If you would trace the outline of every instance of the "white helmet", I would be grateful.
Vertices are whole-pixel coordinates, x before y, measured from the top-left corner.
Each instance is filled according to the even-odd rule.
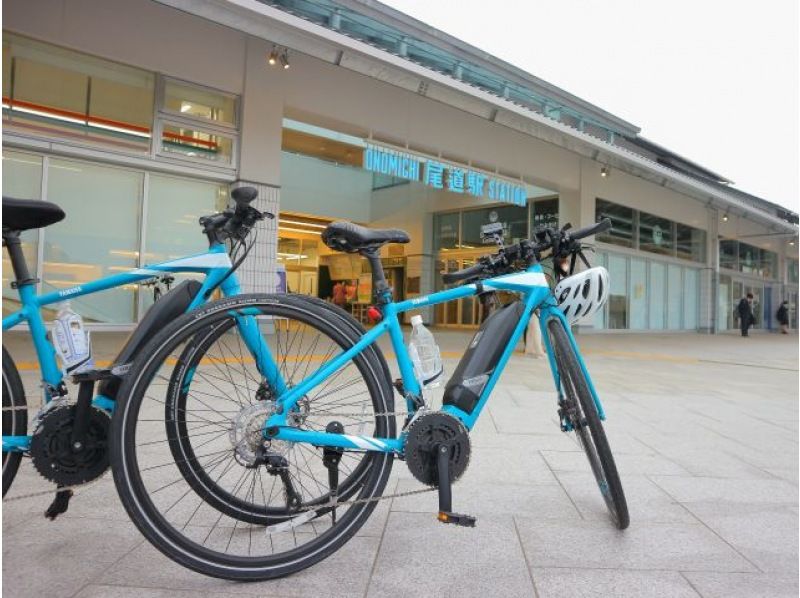
[[[563,279],[555,287],[554,294],[561,309],[569,322],[573,323],[598,311],[607,301],[609,294],[609,284],[608,273],[604,267],[594,267]]]

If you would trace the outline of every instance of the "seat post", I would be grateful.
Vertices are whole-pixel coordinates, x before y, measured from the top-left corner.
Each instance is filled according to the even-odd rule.
[[[30,276],[24,254],[22,250],[22,246],[20,238],[20,231],[3,230],[3,243],[7,249],[16,280],[12,282],[12,288],[17,288],[20,286],[36,284],[37,280]]]
[[[379,247],[369,247],[361,250],[359,253],[368,260],[371,269],[373,286],[373,300],[378,304],[383,304],[391,302],[392,298],[392,290],[387,283],[381,261],[380,260]]]

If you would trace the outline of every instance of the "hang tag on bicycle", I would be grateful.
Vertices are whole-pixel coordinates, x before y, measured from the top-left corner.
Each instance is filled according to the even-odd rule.
[[[77,373],[94,368],[94,363],[91,345],[90,333],[86,330],[81,316],[72,310],[69,301],[62,303],[53,325],[53,343],[62,364],[62,369],[66,375]]]

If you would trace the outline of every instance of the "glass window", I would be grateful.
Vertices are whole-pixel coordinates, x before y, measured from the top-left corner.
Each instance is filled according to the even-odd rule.
[[[66,160],[50,159],[48,173],[48,198],[62,207],[68,216],[64,220],[47,228],[45,238],[43,272],[43,288],[45,292],[63,289],[129,270],[137,266],[139,246],[140,212],[143,182],[143,173]],[[89,322],[116,323],[129,323],[135,320],[134,309],[137,285],[127,285],[106,291],[73,299],[72,306]],[[55,306],[50,306],[51,317]]]
[[[216,162],[227,165],[232,163],[233,143],[232,137],[201,130],[182,125],[165,123],[163,127],[161,149],[165,154],[177,154],[194,159]]]
[[[665,329],[665,309],[666,287],[666,265],[656,262],[650,262],[649,303],[649,328],[655,330]]]
[[[594,314],[594,328],[598,329],[602,329],[606,328],[606,313],[608,309],[608,305],[606,304]],[[593,266],[602,266],[607,268],[607,264],[608,254],[604,252],[597,252],[595,259],[591,261]]]
[[[559,222],[559,201],[556,197],[555,199],[543,200],[533,202],[532,206],[533,210],[533,227],[535,228],[547,226],[552,227],[557,227]]]
[[[434,218],[434,245],[437,251],[444,249],[454,249],[459,247],[459,227],[460,213],[448,213],[446,214],[436,214]]]
[[[699,270],[692,268],[686,268],[684,271],[684,288],[683,292],[684,302],[684,329],[696,330],[698,326],[699,298]]]
[[[673,255],[673,233],[672,229],[673,225],[672,221],[646,213],[640,211],[639,216],[639,248],[644,251],[666,255]]]
[[[631,258],[630,269],[631,276],[629,293],[630,301],[630,329],[647,329],[647,304],[648,300],[647,291],[647,265],[644,259]]]
[[[153,264],[171,260],[205,251],[208,246],[208,241],[201,231],[198,221],[201,216],[209,215],[225,208],[228,200],[228,194],[226,186],[218,184],[161,175],[149,175],[147,216],[145,224],[145,251],[142,262],[146,264]],[[143,306],[147,309],[153,302],[152,293],[143,288]],[[173,274],[176,279],[175,284],[186,278],[198,278],[197,273]]]
[[[164,106],[166,110],[188,117],[205,119],[217,123],[232,126],[236,125],[236,102],[235,97],[223,93],[201,88],[171,80],[166,80],[165,87]]]
[[[737,270],[738,268],[738,242],[734,240],[729,240],[723,239],[719,241],[719,253],[720,267],[728,269]]]
[[[667,312],[667,328],[675,330],[682,328],[681,313],[682,315],[682,302],[683,292],[681,267],[676,265],[671,264],[667,266],[668,274],[668,289]]]
[[[704,262],[706,258],[706,232],[700,229],[678,223],[676,225],[676,243],[677,257],[697,262]]]
[[[466,211],[462,212],[462,247],[480,247],[486,244],[482,239],[480,230],[483,225],[499,222],[503,224],[504,240],[508,245],[528,237],[527,207],[511,206],[497,207]]]
[[[787,258],[787,274],[789,283],[798,283],[798,260],[790,258]]]
[[[760,274],[761,258],[761,249],[743,243],[739,243],[739,265],[742,272],[750,274]]]
[[[22,199],[41,199],[42,158],[35,155],[6,150],[2,150],[3,164],[2,191],[4,196]],[[13,278],[13,273],[7,251],[3,249],[2,272],[3,316],[20,309],[18,292],[10,287],[10,283]],[[29,230],[21,234],[22,249],[30,272],[35,277],[37,269],[37,254],[38,230]]]
[[[623,329],[628,328],[627,291],[627,258],[620,256],[608,255],[608,265],[610,290],[608,317],[608,329]]]
[[[4,79],[4,120],[8,128],[35,134],[55,135],[84,143],[100,144],[128,151],[149,152],[153,116],[154,74],[17,36],[4,34],[4,71],[8,70],[8,80]]]
[[[596,219],[608,218],[612,220],[612,228],[603,233],[596,236],[596,241],[627,247],[633,247],[633,234],[634,230],[633,225],[634,213],[633,209],[629,208],[603,200],[597,198],[595,211]]]

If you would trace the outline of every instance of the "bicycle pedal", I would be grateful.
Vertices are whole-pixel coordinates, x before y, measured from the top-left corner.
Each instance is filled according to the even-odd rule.
[[[440,522],[445,523],[452,524],[464,527],[475,527],[476,521],[475,517],[464,514],[450,512],[440,511],[437,517]]]
[[[72,490],[58,490],[53,501],[44,514],[46,518],[53,521],[60,515],[64,513],[68,510],[70,500],[73,496]]]

